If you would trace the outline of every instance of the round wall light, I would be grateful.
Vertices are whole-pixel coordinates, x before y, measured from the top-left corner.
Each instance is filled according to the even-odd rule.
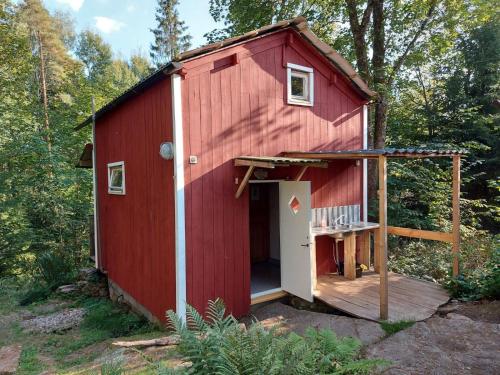
[[[171,160],[174,158],[174,154],[173,143],[171,142],[163,142],[160,146],[160,155],[163,159],[167,160]]]

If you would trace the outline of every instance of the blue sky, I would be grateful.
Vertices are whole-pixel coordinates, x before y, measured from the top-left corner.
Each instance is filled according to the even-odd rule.
[[[129,58],[131,54],[141,52],[145,55],[149,55],[149,47],[153,38],[149,29],[155,27],[155,12],[157,0],[43,0],[45,5],[50,11],[61,10],[67,12],[73,17],[77,31],[88,29],[99,32],[112,47],[116,57]],[[213,20],[209,13],[209,0],[179,0],[179,15],[189,28],[189,32],[193,37],[193,48],[206,43],[203,35],[218,26]]]

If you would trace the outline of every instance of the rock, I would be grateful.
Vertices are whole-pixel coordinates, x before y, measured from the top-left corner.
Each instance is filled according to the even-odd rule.
[[[21,322],[21,326],[28,332],[39,332],[48,333],[68,330],[80,324],[85,314],[85,309],[81,308],[73,308],[71,309],[65,309],[59,312],[43,316],[41,316]]]
[[[5,346],[0,348],[0,375],[6,375],[15,374],[17,370],[22,349],[21,345],[11,345],[9,346]]]
[[[366,357],[371,358],[383,358],[392,362],[389,368],[383,371],[384,374],[410,375],[429,374],[500,374],[500,364],[498,353],[500,338],[500,325],[469,320],[459,319],[453,316],[449,319],[435,316],[424,322],[417,322],[411,327],[370,346],[366,350]]]
[[[446,315],[447,320],[448,319],[452,319],[468,321],[472,321],[473,320],[468,317],[460,314],[452,313],[450,313]]]
[[[84,281],[88,281],[96,277],[98,277],[98,271],[96,268],[90,267],[88,268],[83,268],[79,270],[78,279]]]
[[[459,308],[459,305],[455,303],[450,303],[452,304],[447,304],[442,306],[438,308],[438,313],[442,314],[446,314],[451,313],[455,311]]]
[[[59,293],[64,294],[68,294],[73,293],[79,291],[79,289],[78,285],[74,284],[70,284],[66,285],[63,285],[57,288],[56,292]]]
[[[253,315],[258,320],[266,327],[277,326],[281,332],[285,332],[292,331],[302,335],[307,327],[322,329],[330,329],[336,333],[338,337],[353,337],[358,339],[365,345],[373,343],[378,341],[384,337],[385,333],[378,323],[372,322],[367,320],[329,314],[320,313],[303,310],[298,310],[279,302],[275,302],[261,307],[254,311]]]

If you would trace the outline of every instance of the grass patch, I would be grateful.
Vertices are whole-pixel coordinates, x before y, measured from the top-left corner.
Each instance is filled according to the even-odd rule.
[[[384,321],[380,323],[380,324],[382,328],[388,336],[390,336],[400,331],[410,327],[414,325],[416,321],[406,320],[400,320],[402,321],[392,322]]]
[[[52,338],[47,345],[52,346],[54,355],[59,361],[63,361],[68,356],[91,345],[99,343],[112,338],[135,335],[152,334],[156,329],[156,327],[143,318],[135,314],[126,311],[120,306],[106,299],[98,298],[89,298],[75,301],[75,306],[84,307],[87,312],[83,321],[78,330],[77,336],[73,337],[69,337],[63,340],[57,337]]]
[[[134,338],[152,338],[166,334],[161,328],[148,322],[143,318],[130,312],[124,307],[104,298],[90,298],[80,295],[74,295],[62,297],[51,297],[47,300],[37,301],[32,301],[26,306],[20,306],[19,301],[29,289],[31,285],[25,285],[12,279],[0,279],[0,314],[4,320],[0,326],[0,346],[16,343],[23,346],[18,373],[22,375],[39,374],[46,370],[55,371],[62,373],[75,366],[84,368],[102,355],[104,350],[109,347],[108,342],[119,337]],[[85,308],[87,313],[81,325],[67,331],[55,333],[43,333],[29,334],[23,331],[20,322],[22,314],[31,313],[38,316],[49,314],[59,311],[64,308]],[[109,366],[103,371],[110,374],[118,374],[122,370]]]
[[[81,326],[81,330],[96,330],[102,332],[110,338],[125,336],[150,332],[155,329],[154,325],[150,323],[145,319],[133,313],[127,312],[120,306],[106,299],[97,299],[93,298],[84,301],[82,305],[86,308],[87,312]]]
[[[38,358],[38,351],[36,347],[31,346],[26,348],[21,351],[20,361],[17,373],[21,375],[38,374],[42,372],[44,366]]]

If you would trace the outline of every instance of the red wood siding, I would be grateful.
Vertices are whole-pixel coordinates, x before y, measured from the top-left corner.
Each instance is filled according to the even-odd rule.
[[[100,228],[100,240],[103,266],[110,278],[159,319],[164,319],[166,310],[175,308],[175,251],[173,162],[164,160],[159,155],[159,147],[162,142],[172,140],[170,80],[166,79],[126,103],[99,120],[96,126],[96,141]],[[125,161],[126,195],[110,195],[107,191],[107,163]]]
[[[293,43],[285,47],[288,31],[284,31],[184,63],[187,73],[182,85],[185,164],[187,288],[187,302],[202,310],[208,299],[222,297],[233,314],[239,316],[248,313],[250,301],[250,276],[248,188],[239,200],[234,197],[236,189],[235,178],[242,179],[245,168],[234,168],[233,159],[241,155],[275,155],[288,150],[316,150],[353,149],[362,147],[362,101],[340,75],[334,83],[334,72],[310,46],[295,37]],[[353,161],[332,162],[327,170],[310,168],[302,179],[312,181],[312,206],[316,207],[362,203],[362,167],[357,167]],[[291,106],[286,104],[286,70],[283,65],[289,62],[314,68],[314,107]],[[293,176],[298,172],[296,168],[281,168],[269,176]],[[239,53],[240,63],[232,66],[229,56]],[[198,164],[188,164],[189,155],[197,155]],[[320,254],[326,253],[327,249],[320,246]]]

